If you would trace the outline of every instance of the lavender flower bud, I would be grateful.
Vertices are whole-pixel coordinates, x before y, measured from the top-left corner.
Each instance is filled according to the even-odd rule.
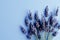
[[[27,18],[25,18],[25,24],[27,27],[29,23]]]
[[[44,16],[47,17],[48,15],[48,7],[47,5],[44,11]]]
[[[56,16],[58,16],[58,7],[56,10]]]
[[[31,20],[32,20],[32,14],[29,10],[28,18]]]
[[[38,12],[35,12],[34,17],[35,20],[38,20],[39,19],[37,13]]]
[[[52,14],[49,18],[49,23],[52,27],[53,22],[53,18]]]
[[[30,39],[31,39],[31,36],[30,35],[26,35],[27,38]]]
[[[53,32],[52,35],[52,36],[56,36],[57,32]]]
[[[20,26],[20,30],[21,28],[22,33],[26,34],[26,30],[24,28]]]

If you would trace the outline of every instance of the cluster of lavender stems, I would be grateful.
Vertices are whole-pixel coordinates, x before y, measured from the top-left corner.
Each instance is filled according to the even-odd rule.
[[[44,12],[43,17],[42,15],[40,19],[39,20],[38,12],[36,12],[34,13],[34,17],[32,16],[32,12],[30,10],[27,16],[26,16],[24,21],[26,28],[27,26],[27,32],[21,25],[20,28],[22,32],[22,33],[26,35],[27,39],[31,40],[32,35],[34,35],[36,38],[36,40],[43,40],[41,39],[46,40],[49,40],[49,36],[51,35],[51,37],[55,37],[57,34],[57,30],[56,32],[57,28],[59,31],[60,27],[60,26],[58,22],[55,17],[59,16],[58,15],[58,8],[53,12],[55,13],[50,13],[50,16],[48,12],[49,10],[47,5],[46,8],[45,7]],[[43,35],[44,37],[41,36]],[[42,34],[44,33],[44,35]],[[45,38],[46,39],[44,39],[44,38]]]

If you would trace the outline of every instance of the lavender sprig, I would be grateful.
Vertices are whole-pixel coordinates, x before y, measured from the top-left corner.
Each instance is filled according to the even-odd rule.
[[[28,39],[31,39],[31,36],[34,35],[36,37],[37,40],[41,40],[43,36],[45,37],[45,40],[49,40],[49,35],[52,35],[53,37],[55,37],[57,33],[57,31],[54,30],[57,29],[57,28],[60,29],[60,26],[59,23],[57,22],[57,20],[54,19],[55,16],[52,14],[50,15],[48,14],[48,10],[50,10],[48,9],[48,6],[46,6],[45,10],[44,10],[44,14],[43,17],[40,20],[38,15],[38,12],[35,12],[34,17],[32,16],[32,12],[30,10],[27,17],[26,16],[24,21],[26,26],[28,26],[27,32],[24,28],[20,27],[23,34],[24,33]],[[57,10],[55,11],[56,16],[58,16],[58,7]],[[43,31],[43,36],[41,35]],[[47,17],[48,17],[48,18]],[[47,18],[47,19],[46,19]],[[33,21],[32,21],[33,20]],[[46,21],[47,20],[47,21]]]

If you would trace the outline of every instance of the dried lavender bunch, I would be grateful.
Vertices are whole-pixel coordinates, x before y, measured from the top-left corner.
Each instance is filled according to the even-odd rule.
[[[55,12],[55,16],[53,14],[49,15],[48,12],[48,6],[45,7],[47,8],[45,8],[43,16],[42,15],[41,19],[39,18],[37,10],[35,13],[33,18],[32,13],[30,10],[29,12],[27,16],[27,18],[26,16],[24,22],[27,27],[27,31],[22,27],[20,25],[20,28],[23,34],[24,33],[28,39],[32,39],[31,38],[33,34],[36,38],[36,40],[50,40],[50,37],[55,37],[57,33],[56,29],[60,29],[60,25],[57,21],[56,18],[53,17],[57,16],[58,16],[58,7],[57,10]],[[42,39],[42,37],[43,37],[43,38]]]

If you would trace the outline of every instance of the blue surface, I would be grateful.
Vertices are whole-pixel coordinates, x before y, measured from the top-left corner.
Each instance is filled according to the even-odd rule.
[[[60,8],[60,0],[0,0],[0,5],[1,3],[0,8],[0,40],[26,40],[26,39],[25,35],[22,34],[19,29],[19,26],[22,25],[24,26],[24,22],[23,24],[24,20],[25,15],[26,16],[28,10],[31,10],[33,14],[37,9],[40,15],[40,13],[43,13],[43,10],[47,4],[48,6],[50,11],[49,12],[55,9],[55,7],[56,9],[58,5],[59,6],[59,10]],[[60,30],[58,34],[53,40],[60,40],[60,35],[59,37],[60,34]],[[60,20],[60,15],[59,13],[58,20]],[[59,11],[60,14],[60,10]]]

